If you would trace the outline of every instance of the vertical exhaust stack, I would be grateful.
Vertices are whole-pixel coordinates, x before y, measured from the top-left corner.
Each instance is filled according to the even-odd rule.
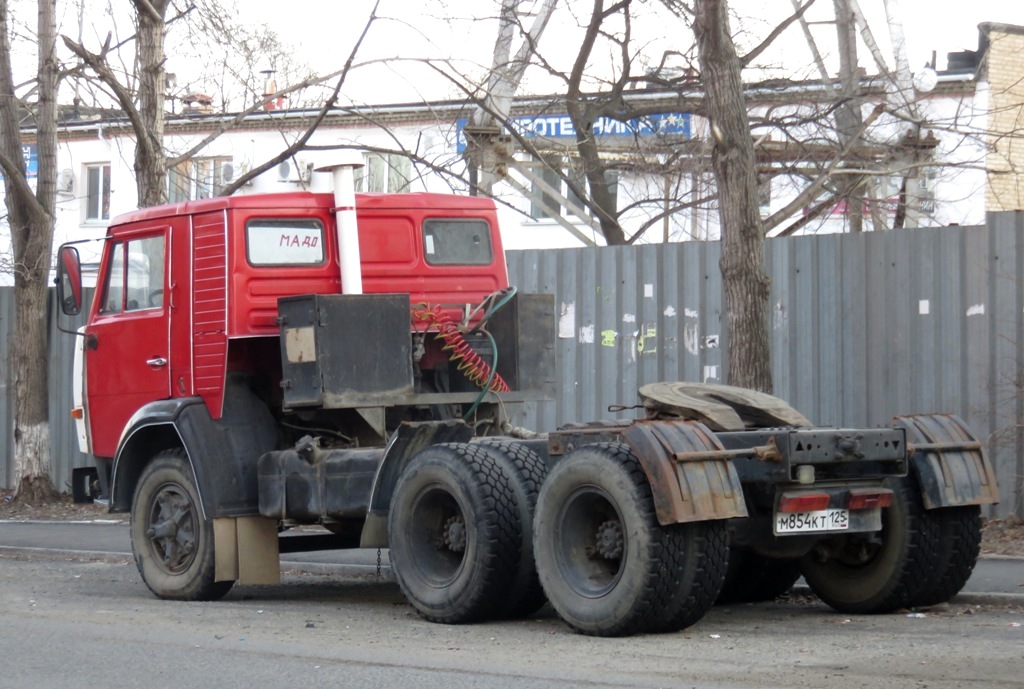
[[[339,262],[343,294],[363,294],[358,229],[355,206],[354,170],[363,166],[362,155],[352,150],[351,156],[346,156],[338,162],[315,169],[319,172],[331,172],[332,176],[339,251]]]

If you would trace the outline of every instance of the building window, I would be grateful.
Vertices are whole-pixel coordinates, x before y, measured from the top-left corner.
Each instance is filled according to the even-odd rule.
[[[404,193],[410,191],[410,187],[413,173],[411,160],[404,156],[396,154],[378,154],[374,153],[365,155],[365,166],[356,170],[355,175],[355,187],[357,191],[366,192]]]
[[[174,203],[209,198],[221,195],[226,184],[224,177],[225,166],[232,161],[231,157],[210,157],[208,158],[197,158],[180,163],[168,170],[168,203]]]
[[[86,221],[97,221],[108,220],[110,216],[110,184],[111,168],[109,164],[86,165]]]

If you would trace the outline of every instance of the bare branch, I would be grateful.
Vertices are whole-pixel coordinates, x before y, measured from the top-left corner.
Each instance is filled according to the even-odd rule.
[[[795,12],[775,27],[771,33],[757,46],[740,59],[741,68],[745,68],[765,50],[794,22],[802,18],[807,9],[811,7],[816,0],[809,0]]]

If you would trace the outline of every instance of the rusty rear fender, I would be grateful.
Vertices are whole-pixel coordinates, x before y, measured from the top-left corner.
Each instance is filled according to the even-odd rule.
[[[651,487],[658,520],[663,525],[678,523],[746,517],[747,511],[739,476],[728,453],[712,431],[699,422],[678,420],[664,421],[644,421],[633,422],[622,431],[622,437],[640,461]]]

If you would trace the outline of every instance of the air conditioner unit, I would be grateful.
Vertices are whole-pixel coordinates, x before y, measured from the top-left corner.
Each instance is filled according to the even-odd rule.
[[[291,181],[292,167],[290,160],[284,160],[277,165],[278,178],[280,182],[286,182]]]
[[[57,186],[57,190],[60,192],[73,192],[74,178],[73,171],[69,168],[65,168],[58,173]]]
[[[300,159],[291,158],[293,159],[283,161],[277,166],[279,182],[285,182],[307,184],[310,182],[312,172],[314,166],[312,162]]]
[[[235,167],[232,161],[226,161],[221,164],[220,177],[223,183],[228,184],[233,183],[237,177]]]

